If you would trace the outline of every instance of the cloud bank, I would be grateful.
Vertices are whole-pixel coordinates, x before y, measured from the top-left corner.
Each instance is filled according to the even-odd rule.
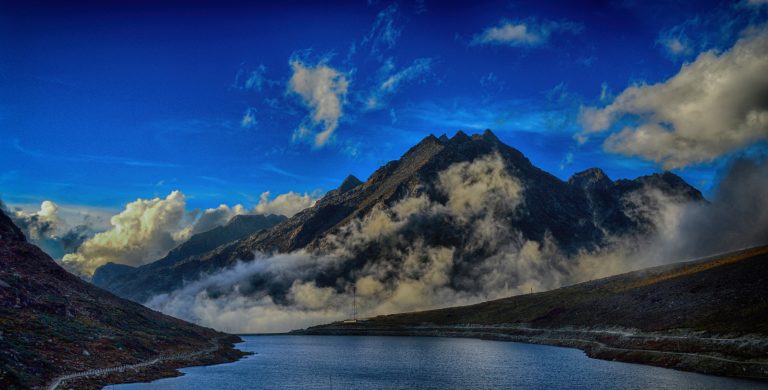
[[[181,191],[173,191],[164,198],[141,199],[128,203],[123,211],[111,217],[109,226],[105,231],[81,237],[81,243],[73,253],[68,253],[62,257],[62,265],[70,271],[81,276],[89,276],[100,266],[110,262],[135,266],[143,265],[163,257],[172,249],[186,240],[191,236],[224,225],[236,215],[249,214],[279,214],[290,216],[314,204],[316,198],[306,193],[302,195],[294,192],[283,193],[272,199],[270,192],[262,193],[258,204],[250,211],[241,205],[230,206],[222,204],[215,208],[186,211],[186,196]],[[55,215],[54,205],[45,203],[41,212],[45,217],[45,224]],[[62,237],[62,240],[71,239],[71,235]]]
[[[677,74],[668,80],[654,85],[640,84],[631,86],[618,95],[610,104],[602,108],[584,107],[580,115],[580,121],[583,127],[582,140],[591,133],[607,131],[617,126],[623,127],[620,131],[612,133],[604,142],[604,148],[610,152],[640,157],[660,163],[667,170],[710,161],[759,141],[768,139],[768,53],[768,28],[747,30],[733,47],[721,54],[713,50],[702,53],[691,64],[685,64]]]

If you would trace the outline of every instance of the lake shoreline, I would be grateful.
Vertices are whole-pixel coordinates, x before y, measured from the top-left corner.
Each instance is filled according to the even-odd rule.
[[[235,348],[235,344],[243,341],[238,335],[229,335],[219,342],[217,349],[212,352],[203,354],[189,359],[164,361],[136,370],[129,369],[122,372],[116,372],[100,376],[92,376],[66,381],[65,388],[89,389],[101,389],[107,386],[113,385],[135,383],[146,383],[165,378],[179,377],[185,375],[178,369],[200,366],[208,366],[235,362],[251,354]]]
[[[551,329],[516,326],[430,326],[389,328],[385,327],[366,327],[363,322],[356,324],[335,324],[288,332],[287,335],[384,336],[470,338],[498,341],[506,341],[581,349],[589,358],[639,364],[711,375],[763,381],[768,382],[768,362],[765,351],[768,341],[746,338],[687,337],[683,333],[639,333],[635,331],[584,329]],[[749,342],[757,342],[750,349]]]

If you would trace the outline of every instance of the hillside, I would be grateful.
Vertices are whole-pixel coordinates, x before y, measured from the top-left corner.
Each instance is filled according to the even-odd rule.
[[[420,312],[381,316],[354,323],[339,322],[310,328],[295,333],[304,334],[375,334],[398,335],[439,335],[465,337],[479,337],[579,347],[594,357],[643,363],[716,374],[768,378],[768,245],[700,260],[652,268],[565,287],[551,291],[517,296],[467,306]]]
[[[472,274],[481,262],[500,253],[499,244],[511,244],[516,240],[551,241],[566,256],[603,247],[614,237],[648,234],[655,229],[644,198],[628,203],[625,198],[636,191],[651,189],[669,198],[671,202],[698,202],[703,200],[700,192],[672,173],[655,174],[634,179],[613,181],[597,168],[574,175],[569,181],[563,181],[533,165],[521,152],[501,142],[489,129],[482,134],[467,135],[459,130],[453,138],[429,136],[410,149],[398,160],[389,162],[376,171],[363,183],[351,176],[338,188],[329,192],[313,206],[272,227],[206,253],[189,257],[172,265],[157,263],[148,265],[122,277],[99,284],[125,297],[142,302],[156,294],[173,292],[186,282],[228,268],[240,261],[253,261],[258,253],[287,253],[301,250],[314,255],[341,253],[349,260],[348,266],[325,271],[313,281],[319,287],[330,287],[343,291],[337,280],[355,280],[354,273],[379,261],[391,261],[394,268],[401,267],[402,254],[419,245],[435,248],[455,248],[456,268],[450,272],[462,278],[451,287],[470,292],[483,288]],[[399,204],[413,199],[444,207],[453,207],[452,196],[445,192],[487,181],[502,188],[492,188],[486,193],[493,198],[493,209],[470,215],[429,215],[422,218],[412,213],[400,224],[401,230],[394,237],[365,240],[353,236],[355,229],[381,212],[392,214]],[[495,243],[475,244],[468,241],[477,236],[471,232],[486,217],[510,233]],[[256,281],[259,286],[265,284],[275,300],[284,301],[292,281],[278,285],[273,280]],[[464,169],[456,175],[465,182],[449,186],[441,182],[450,173]],[[484,201],[475,201],[468,207],[486,207]],[[460,211],[469,208],[463,203],[456,203],[455,208]],[[521,194],[514,193],[519,186]]]
[[[64,270],[37,247],[27,242],[23,234],[4,213],[0,210],[0,389],[40,388],[60,375],[95,369],[143,362],[163,355],[190,354],[189,358],[164,362],[136,371],[118,372],[66,384],[81,388],[99,388],[104,384],[178,375],[177,367],[236,360],[241,354],[230,347],[238,338],[167,316],[111,294],[83,281]],[[214,346],[212,352],[190,355],[200,351],[209,351]]]

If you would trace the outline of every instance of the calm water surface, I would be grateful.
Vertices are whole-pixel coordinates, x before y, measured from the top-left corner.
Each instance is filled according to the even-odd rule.
[[[110,386],[110,389],[311,389],[548,389],[558,388],[579,389],[739,389],[768,388],[768,383],[715,377],[647,366],[590,359],[580,350],[538,345],[470,339],[417,337],[335,336],[245,336],[237,348],[258,353],[240,361],[222,365],[181,369],[185,376],[160,380],[150,383]]]

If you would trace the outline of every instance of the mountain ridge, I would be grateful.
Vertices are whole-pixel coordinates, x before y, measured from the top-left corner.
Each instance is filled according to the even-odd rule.
[[[388,162],[371,174],[366,181],[355,185],[341,185],[339,189],[330,191],[313,206],[274,226],[205,253],[187,258],[183,264],[171,267],[154,267],[139,279],[119,278],[119,284],[109,283],[101,285],[122,296],[143,302],[155,294],[166,293],[182,286],[185,280],[192,280],[233,265],[239,261],[253,261],[256,253],[286,253],[303,250],[318,254],[332,249],[325,238],[343,231],[344,227],[369,216],[374,209],[389,208],[402,199],[424,196],[436,202],[446,202],[445,197],[435,183],[443,172],[459,164],[471,163],[485,156],[497,156],[503,164],[506,174],[518,181],[524,192],[523,203],[513,213],[506,216],[508,222],[526,238],[541,241],[550,236],[567,254],[602,246],[607,234],[624,234],[650,230],[647,219],[629,217],[622,197],[646,186],[683,201],[703,201],[701,193],[672,173],[655,174],[631,180],[610,181],[606,176],[602,186],[585,187],[568,181],[563,181],[532,164],[522,152],[501,142],[490,129],[481,134],[468,135],[459,130],[452,138],[429,135],[405,152],[400,159]],[[433,235],[426,240],[437,245],[455,245],[461,242],[461,231],[457,230],[441,237]],[[361,257],[355,263],[364,264],[366,260]],[[349,274],[352,270],[340,271]],[[475,257],[484,255],[476,252]]]

